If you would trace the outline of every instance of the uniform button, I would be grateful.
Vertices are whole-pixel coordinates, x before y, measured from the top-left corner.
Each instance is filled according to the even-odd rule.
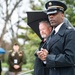
[[[56,68],[53,69],[56,70]]]

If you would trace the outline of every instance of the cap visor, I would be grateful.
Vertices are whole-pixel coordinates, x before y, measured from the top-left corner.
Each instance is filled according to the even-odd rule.
[[[49,11],[45,12],[48,14],[46,15],[55,14],[57,13],[57,10],[53,10],[55,11]]]

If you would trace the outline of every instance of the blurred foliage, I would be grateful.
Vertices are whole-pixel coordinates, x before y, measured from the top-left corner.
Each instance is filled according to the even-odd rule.
[[[74,27],[75,27],[75,20],[74,22],[75,18],[75,0],[63,0],[66,2],[67,8],[66,12],[65,13],[66,15],[65,16],[67,17]]]
[[[34,54],[38,47],[41,40],[39,38],[35,33],[29,33],[27,34],[30,40],[27,40],[29,41],[25,44],[24,48],[26,56],[27,62],[26,66],[28,66],[31,70],[33,68],[34,64],[33,65],[35,57]]]

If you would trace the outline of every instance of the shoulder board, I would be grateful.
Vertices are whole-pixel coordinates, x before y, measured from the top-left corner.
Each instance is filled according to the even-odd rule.
[[[9,52],[12,52],[14,50],[9,50]]]
[[[23,52],[21,50],[18,52]]]

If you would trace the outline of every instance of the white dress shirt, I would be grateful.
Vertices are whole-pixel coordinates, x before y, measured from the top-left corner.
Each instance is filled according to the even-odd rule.
[[[55,35],[59,30],[60,28],[63,24],[63,22],[57,26],[54,30],[55,30]]]

